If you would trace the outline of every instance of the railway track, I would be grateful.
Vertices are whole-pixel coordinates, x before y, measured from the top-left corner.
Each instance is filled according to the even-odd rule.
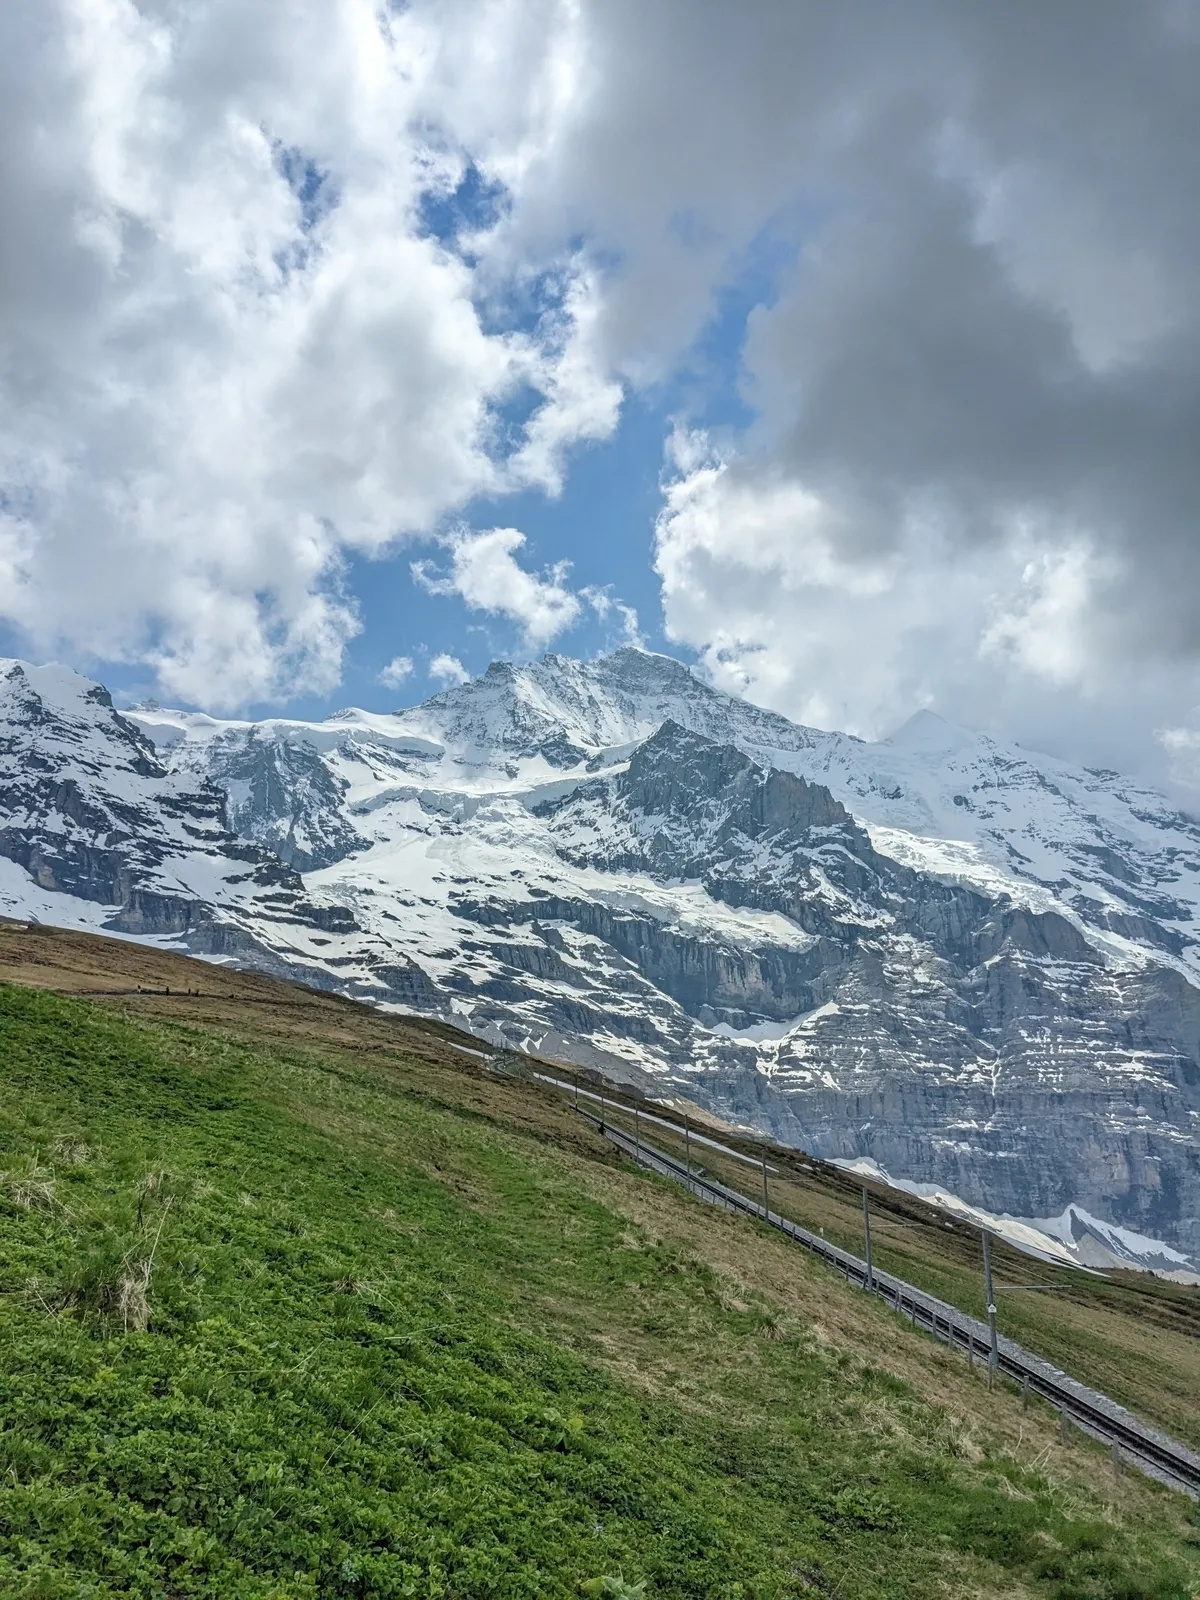
[[[582,1106],[578,1113],[600,1130],[617,1147],[638,1164],[688,1188],[700,1200],[764,1222],[824,1260],[853,1283],[878,1296],[895,1311],[973,1361],[988,1364],[991,1349],[988,1325],[882,1270],[851,1254],[728,1185],[701,1175],[645,1139],[636,1138]],[[1029,1393],[1050,1403],[1059,1413],[1064,1434],[1072,1427],[1109,1446],[1118,1459],[1171,1488],[1200,1500],[1200,1458],[1183,1444],[1144,1423],[1107,1396],[1085,1386],[1010,1339],[998,1337],[997,1369]]]

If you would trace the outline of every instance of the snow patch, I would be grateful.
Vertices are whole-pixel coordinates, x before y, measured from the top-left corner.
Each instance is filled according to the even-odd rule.
[[[833,1165],[927,1201],[966,1222],[997,1235],[1029,1255],[1050,1262],[1098,1271],[1119,1268],[1165,1275],[1176,1281],[1200,1285],[1197,1263],[1164,1242],[1096,1218],[1079,1205],[1069,1205],[1059,1217],[1047,1219],[1025,1219],[994,1213],[970,1204],[940,1186],[895,1178],[870,1158],[834,1159]]]

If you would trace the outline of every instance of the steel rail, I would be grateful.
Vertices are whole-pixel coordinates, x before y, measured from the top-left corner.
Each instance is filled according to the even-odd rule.
[[[866,1262],[719,1181],[701,1176],[666,1152],[580,1107],[579,1114],[599,1129],[614,1145],[640,1165],[684,1186],[700,1200],[766,1223],[830,1264],[850,1281],[873,1293],[916,1326],[929,1330],[936,1338],[986,1365],[991,1350],[987,1324],[873,1265],[869,1290]],[[1169,1487],[1200,1500],[1200,1458],[1183,1444],[1146,1424],[1110,1398],[1082,1384],[1003,1335],[998,1340],[998,1371],[1058,1409],[1064,1432],[1070,1425],[1116,1450],[1122,1460]]]

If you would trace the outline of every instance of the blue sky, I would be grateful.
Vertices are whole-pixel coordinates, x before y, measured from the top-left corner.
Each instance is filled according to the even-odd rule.
[[[666,650],[657,582],[652,571],[654,520],[661,502],[658,487],[669,409],[637,398],[625,404],[619,429],[613,439],[578,447],[570,460],[563,492],[555,499],[533,490],[497,499],[472,501],[461,518],[472,527],[513,526],[527,535],[522,564],[537,570],[563,560],[571,562],[570,581],[576,586],[610,586],[615,597],[635,608],[647,647]],[[358,596],[365,632],[350,645],[346,687],[355,686],[354,701],[372,706],[396,699],[375,682],[380,669],[396,654],[411,655],[416,666],[407,695],[421,698],[431,690],[423,663],[446,651],[477,676],[493,658],[518,659],[524,654],[519,629],[503,619],[469,611],[458,597],[427,594],[410,577],[410,561],[423,556],[437,561],[441,551],[430,541],[405,546],[393,557],[374,562],[354,561],[348,575],[348,587]],[[619,617],[603,622],[587,607],[576,626],[556,640],[552,648],[588,657],[623,642]]]

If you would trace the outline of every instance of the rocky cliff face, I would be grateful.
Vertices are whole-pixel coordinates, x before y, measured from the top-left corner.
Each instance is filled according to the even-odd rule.
[[[930,878],[875,851],[864,831],[828,792],[667,723],[640,748],[623,774],[540,807],[565,856],[577,863],[699,882],[716,901],[779,913],[813,942],[787,960],[742,962],[734,972],[654,971],[652,955],[637,962],[700,1025],[686,1051],[702,1067],[705,1098],[733,1120],[758,1124],[827,1156],[872,1159],[884,1168],[1019,1216],[1051,1216],[1064,1208],[1068,1192],[1086,1208],[1148,1233],[1189,1238],[1200,1204],[1194,1125],[1200,1106],[1200,993],[1176,971],[1151,964],[1117,968],[1068,917]],[[745,1046],[755,1047],[757,1071],[745,1072]],[[725,1035],[725,1048],[703,1036]]]
[[[138,726],[116,712],[106,691],[57,668],[36,669],[9,662],[0,672],[0,855],[25,869],[39,890],[124,908],[136,888],[176,855],[206,852],[226,836],[223,792],[204,780],[192,783],[171,776]],[[187,893],[180,893],[176,910],[164,914],[175,923],[186,915]]]
[[[336,975],[294,962],[286,937],[294,929],[312,937],[359,932],[351,912],[335,903],[310,901],[302,877],[287,862],[288,850],[265,848],[257,840],[271,832],[244,804],[236,783],[225,783],[224,749],[212,763],[165,763],[139,724],[116,711],[106,690],[61,667],[39,667],[0,661],[0,868],[0,912],[171,943],[196,953],[340,988]],[[321,798],[339,790],[323,767],[321,783],[309,782],[309,767],[321,764],[311,752],[300,751],[291,770]],[[340,843],[357,836],[340,815],[329,833]],[[237,764],[240,774],[257,758],[254,750]],[[390,965],[403,969],[405,960],[389,951]]]
[[[256,728],[243,733],[222,733],[211,741],[194,767],[198,780],[222,791],[230,828],[300,873],[334,864],[364,844],[344,812],[345,780],[332,773],[317,751],[302,742],[261,735]]]
[[[694,1096],[734,1120],[1020,1217],[1057,1217],[1071,1206],[1200,1255],[1200,976],[1193,917],[1200,900],[1200,830],[1156,796],[1111,774],[1080,772],[922,718],[880,746],[806,729],[717,693],[667,659],[627,650],[588,666],[556,656],[522,669],[496,663],[482,679],[390,717],[350,711],[322,723],[229,723],[154,708],[119,716],[102,690],[58,669],[0,667],[0,911],[114,929],[301,976],[371,1000],[442,1014],[487,1036]]]

